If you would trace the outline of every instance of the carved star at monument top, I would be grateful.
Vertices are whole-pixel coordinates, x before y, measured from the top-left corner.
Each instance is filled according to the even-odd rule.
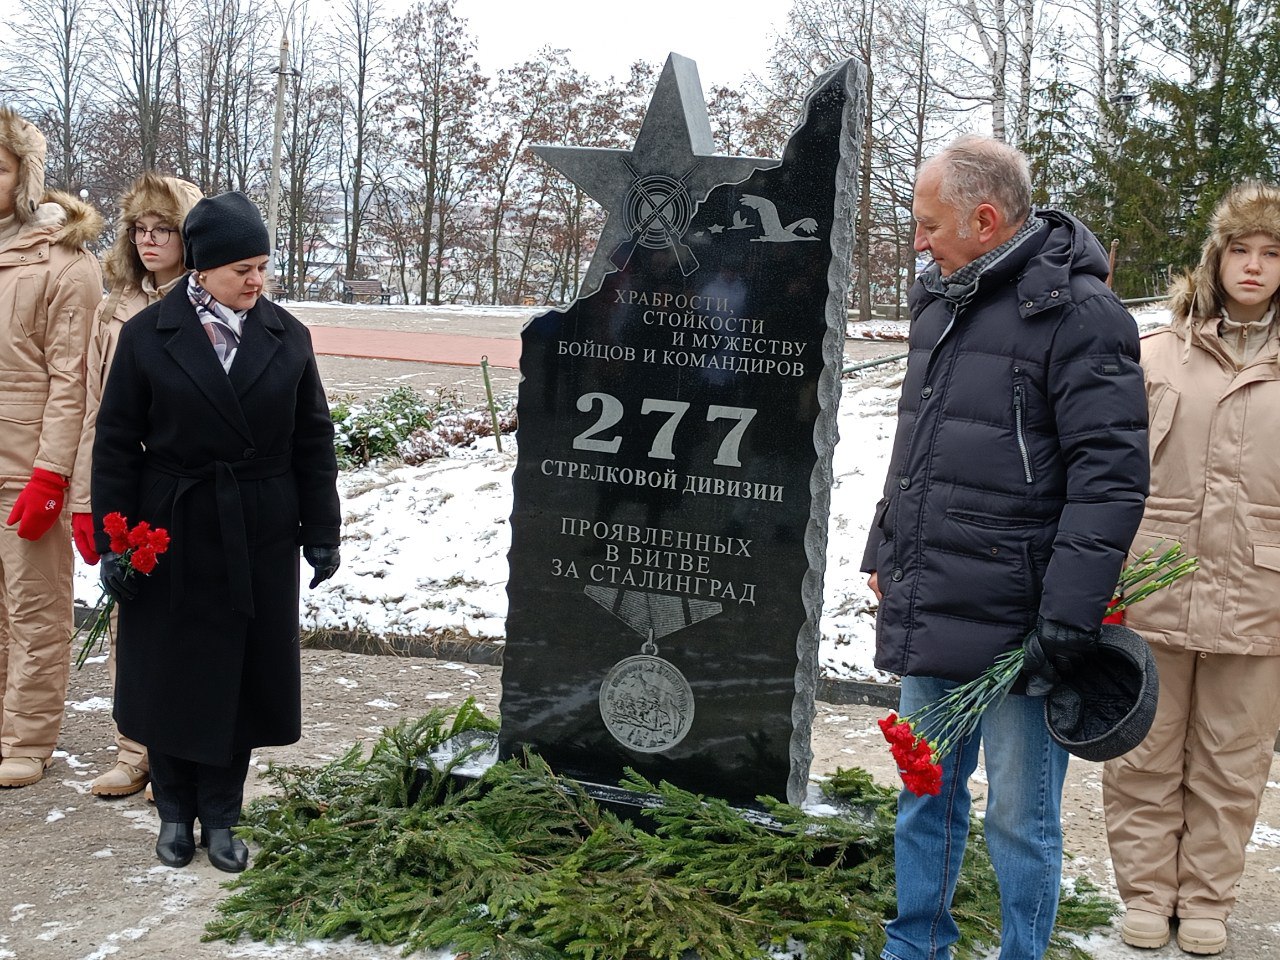
[[[680,240],[696,208],[715,186],[743,181],[757,170],[778,166],[779,160],[769,158],[733,157],[715,154],[709,119],[695,62],[673,53],[668,58],[656,86],[634,146],[631,150],[541,145],[532,148],[536,154],[568,178],[605,209],[607,219],[578,295],[583,298],[596,291],[607,272],[624,267],[637,246],[652,249],[670,247],[686,276],[698,267],[695,256]]]

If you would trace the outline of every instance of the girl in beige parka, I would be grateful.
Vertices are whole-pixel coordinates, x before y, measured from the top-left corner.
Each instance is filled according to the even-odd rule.
[[[151,172],[142,174],[121,196],[116,238],[103,263],[108,290],[95,315],[87,365],[87,397],[81,437],[70,489],[74,542],[85,564],[95,565],[100,559],[95,549],[89,484],[97,415],[105,383],[122,325],[149,305],[161,299],[184,278],[182,222],[203,193],[188,181]],[[116,762],[91,782],[93,796],[116,797],[134,794],[148,784],[149,766],[145,747],[115,730]],[[115,643],[108,651],[108,673],[115,684]]]
[[[36,128],[13,111],[0,106],[0,519],[0,538],[0,788],[19,788],[38,782],[51,761],[64,714],[68,678],[73,605],[73,561],[64,499],[74,464],[84,409],[84,368],[91,318],[103,291],[97,261],[85,247],[101,233],[102,220],[89,206],[66,194],[44,192],[45,139]]]
[[[1215,212],[1198,267],[1171,288],[1171,324],[1144,337],[1141,351],[1149,406],[1150,493],[1131,555],[1174,542],[1199,560],[1199,570],[1127,611],[1125,622],[1151,642],[1160,675],[1158,712],[1147,739],[1133,751],[1105,764],[1103,785],[1108,834],[1120,896],[1127,907],[1121,937],[1134,947],[1157,948],[1170,939],[1170,919],[1176,917],[1178,946],[1193,954],[1217,954],[1226,947],[1226,928],[1268,775],[1280,716],[1280,463],[1275,427],[1280,418],[1280,187],[1247,183],[1229,192]]]

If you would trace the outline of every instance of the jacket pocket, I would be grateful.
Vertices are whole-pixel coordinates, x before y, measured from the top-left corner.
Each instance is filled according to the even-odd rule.
[[[1280,542],[1255,540],[1251,543],[1252,569],[1246,568],[1233,586],[1236,603],[1234,631],[1238,637],[1263,638],[1267,644],[1276,644],[1276,638],[1280,631],[1280,616],[1274,600],[1280,592]],[[1275,538],[1275,533],[1265,535]]]
[[[43,407],[18,403],[10,400],[4,402],[0,416],[0,430],[6,441],[0,449],[0,477],[25,479],[29,476],[37,453],[42,425]]]
[[[112,332],[108,323],[100,323],[95,325],[88,352],[87,367],[90,383],[96,383],[99,397],[105,384],[108,367],[108,358],[111,346]]]
[[[1006,517],[948,510],[937,536],[920,549],[918,559],[922,566],[919,603],[925,614],[937,614],[947,619],[1021,626],[1027,619],[1029,606],[1038,593],[1030,559],[1035,553],[1035,543],[1041,536],[1043,522],[1033,518]]]
[[[25,336],[30,340],[34,337],[38,329],[37,305],[39,300],[39,278],[32,275],[17,276],[14,288],[13,315],[18,321]]]
[[[872,523],[872,530],[878,530],[884,535],[886,539],[891,539],[891,533],[886,522],[890,499],[886,496],[877,503]]]
[[[1254,543],[1253,548],[1254,565],[1259,567],[1280,573],[1280,544],[1264,543]]]
[[[1167,634],[1185,631],[1188,620],[1192,583],[1197,574],[1193,573],[1183,577],[1126,610],[1125,623],[1135,629]],[[1128,560],[1132,562],[1150,550],[1149,559],[1154,559],[1176,545],[1186,546],[1189,532],[1189,524],[1163,520],[1152,521],[1148,516],[1143,521],[1130,547]]]
[[[1044,526],[1045,520],[1035,517],[1023,517],[1008,515],[997,515],[952,509],[947,511],[947,516],[959,523],[992,530],[1016,530]]]
[[[1154,398],[1151,407],[1149,425],[1149,446],[1151,463],[1155,465],[1159,453],[1170,432],[1179,399],[1179,392],[1171,386],[1165,385]]]
[[[1020,379],[1015,379],[1013,386],[1012,404],[1015,439],[1023,472],[1024,482],[1029,485],[1035,483],[1035,478],[1030,451],[1026,436],[1026,390]]]

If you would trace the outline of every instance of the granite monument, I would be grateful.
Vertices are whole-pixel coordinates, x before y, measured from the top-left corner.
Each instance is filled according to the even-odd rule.
[[[499,753],[504,759],[531,747],[562,774],[589,784],[616,785],[628,767],[649,778],[750,806],[760,794],[800,802],[807,787],[830,490],[863,110],[864,68],[850,60],[815,82],[781,160],[715,156],[695,64],[673,54],[663,71],[633,151],[540,147],[537,152],[604,205],[609,218],[577,301],[534,318],[524,328]]]

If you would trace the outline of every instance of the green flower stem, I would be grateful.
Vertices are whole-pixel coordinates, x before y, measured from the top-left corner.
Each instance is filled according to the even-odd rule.
[[[80,670],[91,654],[101,651],[104,642],[110,631],[111,614],[116,601],[103,589],[100,593],[98,600],[87,621],[74,631],[71,639],[73,643],[82,634],[86,635],[75,661],[76,668]]]
[[[934,763],[940,762],[961,742],[975,732],[984,712],[1001,701],[1021,672],[1025,656],[1021,646],[1003,654],[976,679],[955,687],[939,699],[899,719],[909,724],[919,739],[929,742]],[[1107,613],[1114,613],[1128,608],[1196,570],[1199,560],[1184,555],[1180,544],[1174,544],[1155,557],[1156,549],[1163,544],[1156,544],[1146,550],[1122,570]]]

